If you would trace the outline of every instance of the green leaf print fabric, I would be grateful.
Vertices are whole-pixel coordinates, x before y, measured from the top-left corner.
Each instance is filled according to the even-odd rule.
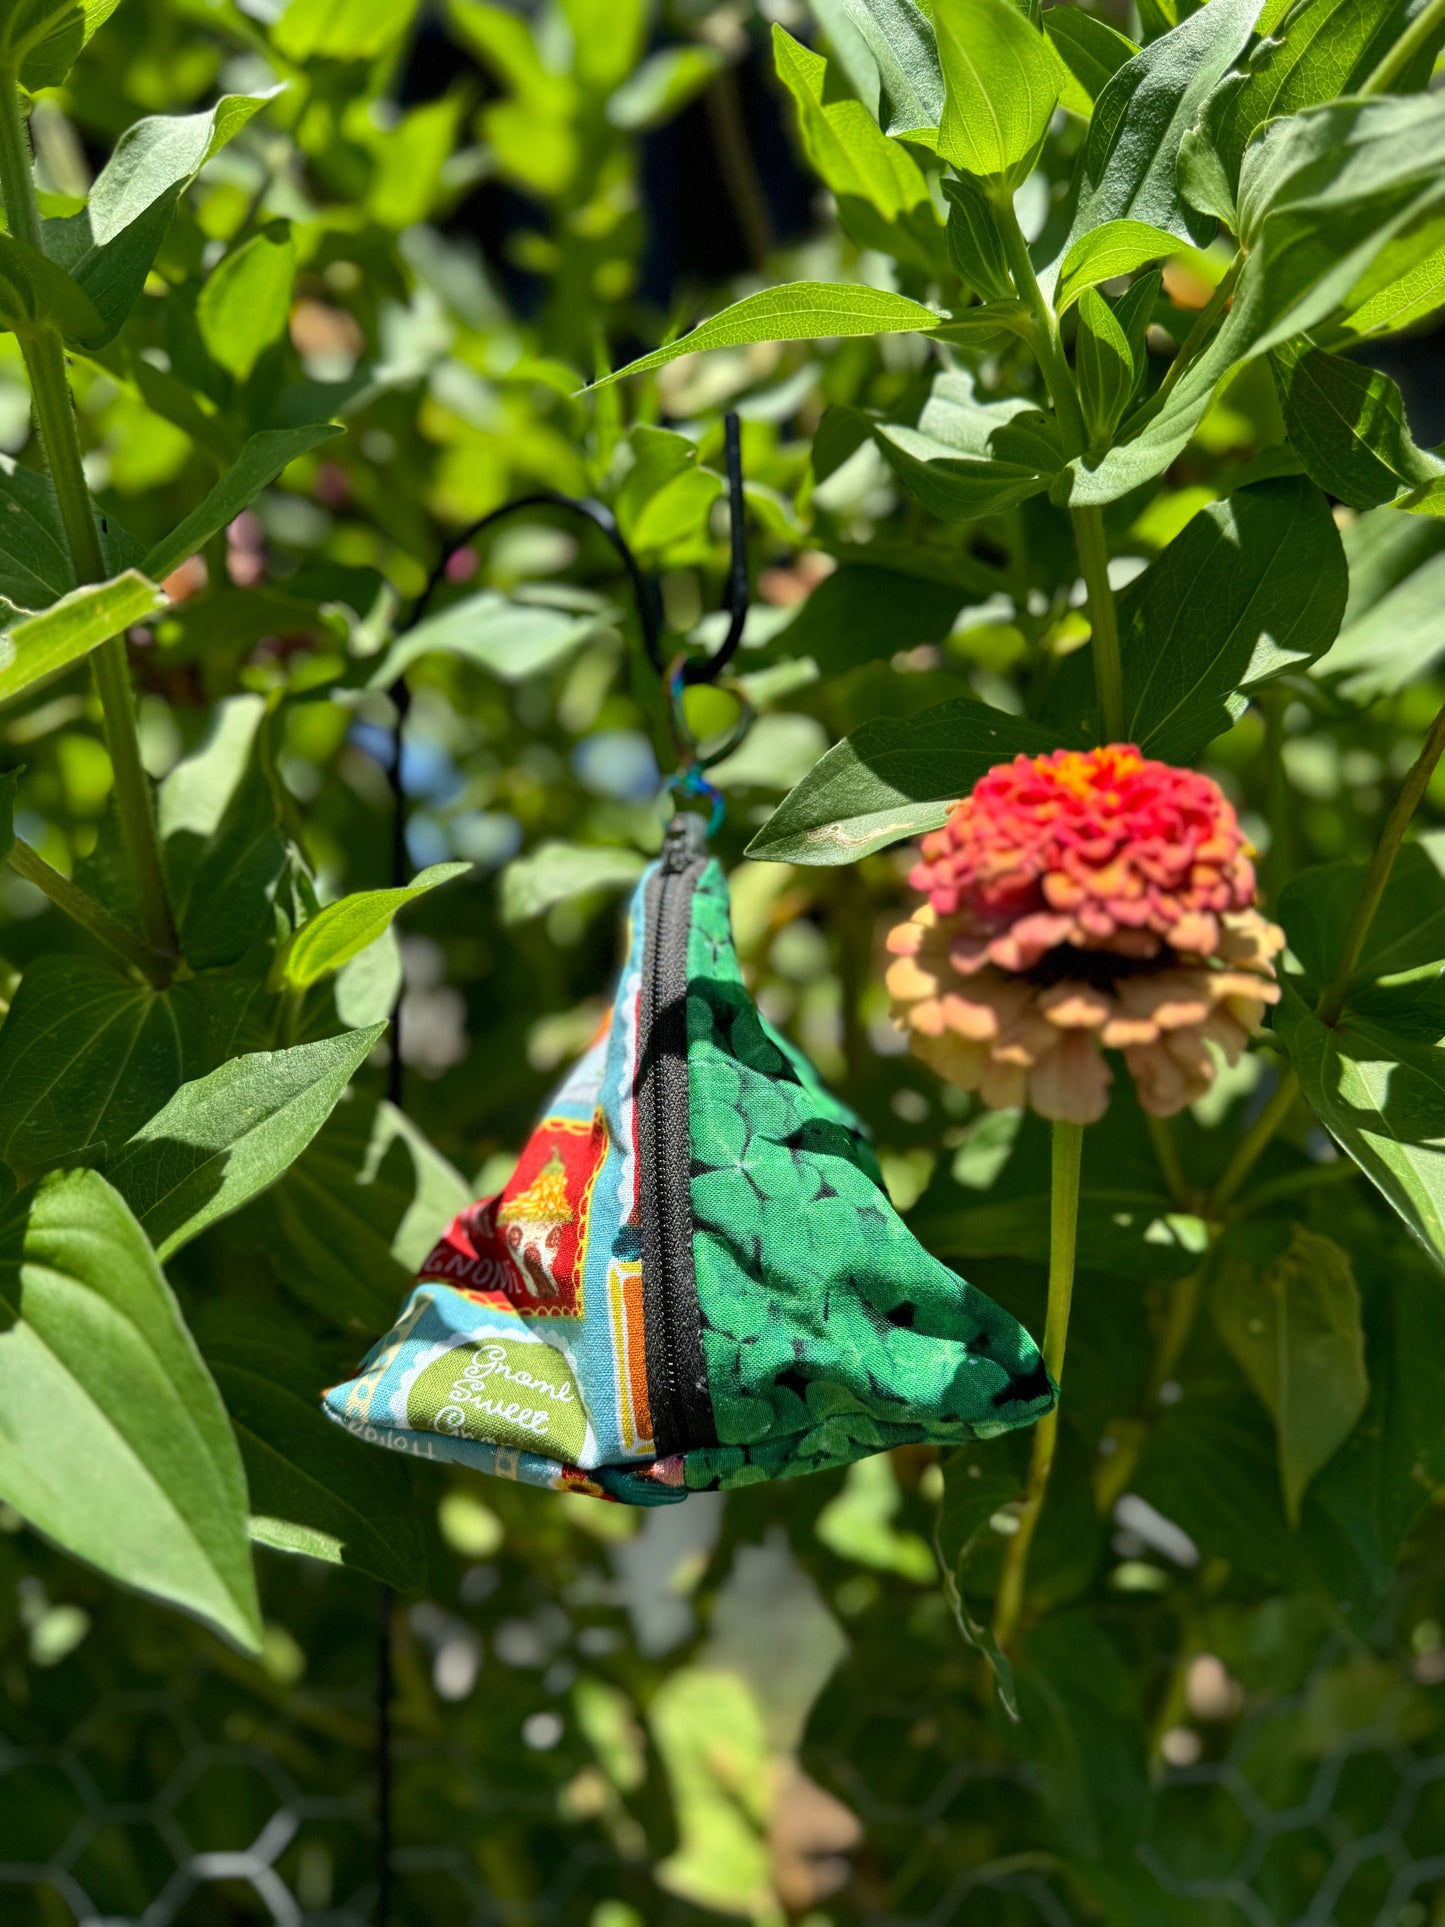
[[[607,1026],[550,1100],[502,1193],[471,1206],[441,1232],[392,1331],[374,1346],[353,1377],[325,1394],[326,1412],[362,1440],[516,1479],[645,1505],[676,1502],[693,1490],[730,1487],[841,1465],[899,1444],[987,1438],[1042,1418],[1057,1397],[1034,1342],[1014,1319],[925,1251],[891,1207],[863,1127],[759,1011],[744,983],[733,940],[726,878],[681,818],[633,898],[628,953]]]

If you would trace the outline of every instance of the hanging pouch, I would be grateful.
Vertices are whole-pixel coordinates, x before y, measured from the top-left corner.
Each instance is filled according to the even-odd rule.
[[[327,1413],[362,1439],[524,1481],[645,1504],[835,1466],[905,1443],[958,1444],[1036,1422],[1057,1398],[1034,1342],[1013,1318],[926,1252],[892,1209],[863,1129],[797,1050],[768,1024],[742,983],[722,869],[703,852],[699,819],[679,815],[632,901],[628,958],[606,1026],[551,1100],[504,1191],[469,1208],[441,1233],[396,1324],[351,1378],[325,1394]]]

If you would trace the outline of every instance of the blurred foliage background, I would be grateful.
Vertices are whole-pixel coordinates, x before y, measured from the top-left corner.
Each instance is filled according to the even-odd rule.
[[[938,1580],[942,1472],[928,1451],[647,1514],[368,1459],[379,1523],[357,1519],[353,1570],[260,1550],[265,1652],[253,1663],[200,1627],[116,1591],[0,1510],[0,1917],[9,1922],[365,1922],[377,1908],[377,1577],[397,1585],[392,1919],[399,1923],[1024,1922],[1445,1924],[1445,1614],[1438,1274],[1362,1183],[1320,1186],[1310,1221],[1355,1252],[1378,1400],[1291,1530],[1280,1509],[1271,1422],[1206,1322],[1131,1490],[1101,1518],[1088,1499],[1090,1455],[1144,1382],[1161,1291],[1198,1253],[1127,1115],[1087,1212],[1062,1457],[1034,1557],[1048,1616],[1030,1637],[1018,1726],[1006,1718]],[[131,120],[283,84],[187,190],[124,334],[71,369],[93,490],[144,546],[171,528],[255,429],[344,422],[168,582],[174,605],[133,643],[145,764],[158,780],[199,745],[214,701],[265,696],[294,836],[328,894],[389,882],[391,710],[375,656],[452,533],[520,492],[606,493],[682,636],[716,637],[725,566],[720,410],[741,415],[756,593],[742,663],[761,721],[722,774],[739,942],[760,999],[874,1127],[893,1195],[922,1237],[1039,1329],[1045,1230],[1043,1137],[1000,1129],[897,1053],[873,937],[899,909],[905,858],[820,870],[740,860],[747,839],[828,745],[861,723],[969,693],[1016,710],[1020,665],[1070,614],[1052,598],[1073,572],[1066,522],[1043,499],[946,542],[867,445],[815,470],[811,441],[830,403],[890,408],[918,387],[933,351],[919,338],[730,349],[584,400],[578,385],[759,284],[796,278],[928,281],[846,237],[805,164],[771,58],[771,24],[820,40],[797,0],[555,0],[517,12],[475,0],[127,0],[32,117],[43,206],[73,205]],[[622,891],[659,840],[667,739],[616,561],[604,543],[544,510],[457,556],[445,595],[496,591],[490,619],[416,664],[403,765],[410,863],[475,865],[337,979],[336,1010],[381,1008],[403,972],[407,1131],[353,1093],[284,1182],[170,1269],[235,1418],[247,1394],[227,1344],[274,1345],[329,1383],[389,1319],[437,1221],[503,1180],[539,1101],[605,1007]],[[1305,863],[1363,857],[1444,693],[1437,662],[1445,524],[1375,512],[1343,524],[1355,596],[1330,674],[1278,682],[1209,753],[1258,844],[1271,891]],[[4,762],[25,765],[16,828],[65,871],[105,862],[109,772],[92,699],[72,678],[4,714]],[[1221,395],[1158,496],[1119,510],[1122,548],[1145,561],[1283,433],[1268,372],[1253,366]],[[65,939],[39,893],[0,870],[6,982]],[[1381,347],[1425,444],[1445,430],[1438,335]],[[0,451],[34,467],[27,388],[13,336],[0,337]],[[1252,1102],[1252,1057],[1182,1136],[1187,1158]],[[1164,288],[1186,323],[1222,271],[1215,256],[1179,256]],[[1065,175],[1080,129],[1060,116],[1038,194]],[[831,567],[864,552],[892,575],[830,591]],[[210,270],[254,238],[244,285],[218,288]]]

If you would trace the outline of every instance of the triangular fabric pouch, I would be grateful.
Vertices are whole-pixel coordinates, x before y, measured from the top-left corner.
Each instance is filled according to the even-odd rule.
[[[892,1209],[861,1124],[759,1011],[741,979],[723,870],[699,849],[694,817],[678,817],[632,902],[628,956],[606,1027],[553,1096],[503,1192],[464,1211],[438,1239],[396,1324],[351,1378],[325,1394],[327,1413],[363,1440],[529,1482],[645,1504],[840,1465],[903,1443],[952,1445],[1033,1423],[1051,1409],[1057,1396],[1034,1342],[1016,1320],[927,1253]]]

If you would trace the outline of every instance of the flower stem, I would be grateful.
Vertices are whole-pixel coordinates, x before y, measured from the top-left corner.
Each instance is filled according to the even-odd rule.
[[[1413,57],[1429,40],[1445,16],[1445,0],[1429,0],[1405,31],[1384,56],[1356,91],[1361,95],[1376,95],[1387,91]]]
[[[1094,1478],[1094,1494],[1097,1511],[1106,1516],[1131,1483],[1149,1430],[1163,1408],[1163,1390],[1174,1376],[1194,1327],[1202,1297],[1208,1266],[1207,1257],[1197,1268],[1173,1285],[1137,1416],[1115,1422],[1108,1432],[1115,1448],[1109,1457],[1100,1459]]]
[[[1043,1352],[1044,1362],[1056,1385],[1061,1383],[1075,1272],[1083,1126],[1055,1121],[1053,1128],[1049,1281]],[[1017,1531],[1007,1544],[995,1611],[993,1634],[1000,1648],[1005,1650],[1015,1633],[1024,1603],[1030,1547],[1045,1498],[1057,1442],[1058,1412],[1056,1406],[1036,1425],[1026,1488]]]
[[[1101,728],[1105,742],[1121,742],[1125,729],[1122,667],[1116,609],[1113,592],[1108,579],[1108,554],[1102,509],[1096,506],[1073,507],[1070,511],[1082,574],[1087,592],[1092,635],[1091,646]]]
[[[175,957],[178,947],[163,879],[148,781],[142,765],[123,637],[112,637],[93,653],[92,664],[114,776],[117,816],[135,884],[138,911],[148,950],[160,957]],[[48,323],[38,323],[20,336],[41,443],[51,477],[77,583],[104,580],[106,569],[88,487],[60,335]],[[41,235],[28,138],[15,71],[0,68],[0,182],[11,234],[39,249]]]
[[[1074,381],[1062,348],[1057,318],[1040,288],[1025,239],[1017,219],[1011,194],[1002,188],[991,199],[1010,272],[1019,295],[1029,310],[1034,322],[1033,344],[1070,453],[1084,449],[1087,438]]]
[[[79,925],[143,973],[156,986],[164,985],[171,973],[175,958],[158,955],[140,938],[111,915],[96,899],[53,867],[29,845],[17,837],[5,858],[14,871],[41,890],[47,898]]]
[[[1433,721],[1422,750],[1407,776],[1379,840],[1334,971],[1321,997],[1315,1014],[1330,1028],[1338,1023],[1367,938],[1400,849],[1404,834],[1420,803],[1445,747],[1445,707]]]
[[[1212,1191],[1206,1207],[1206,1216],[1213,1219],[1232,1201],[1254,1164],[1280,1128],[1299,1094],[1299,1081],[1293,1069],[1286,1069],[1281,1075],[1276,1089],[1258,1118],[1245,1135]]]

